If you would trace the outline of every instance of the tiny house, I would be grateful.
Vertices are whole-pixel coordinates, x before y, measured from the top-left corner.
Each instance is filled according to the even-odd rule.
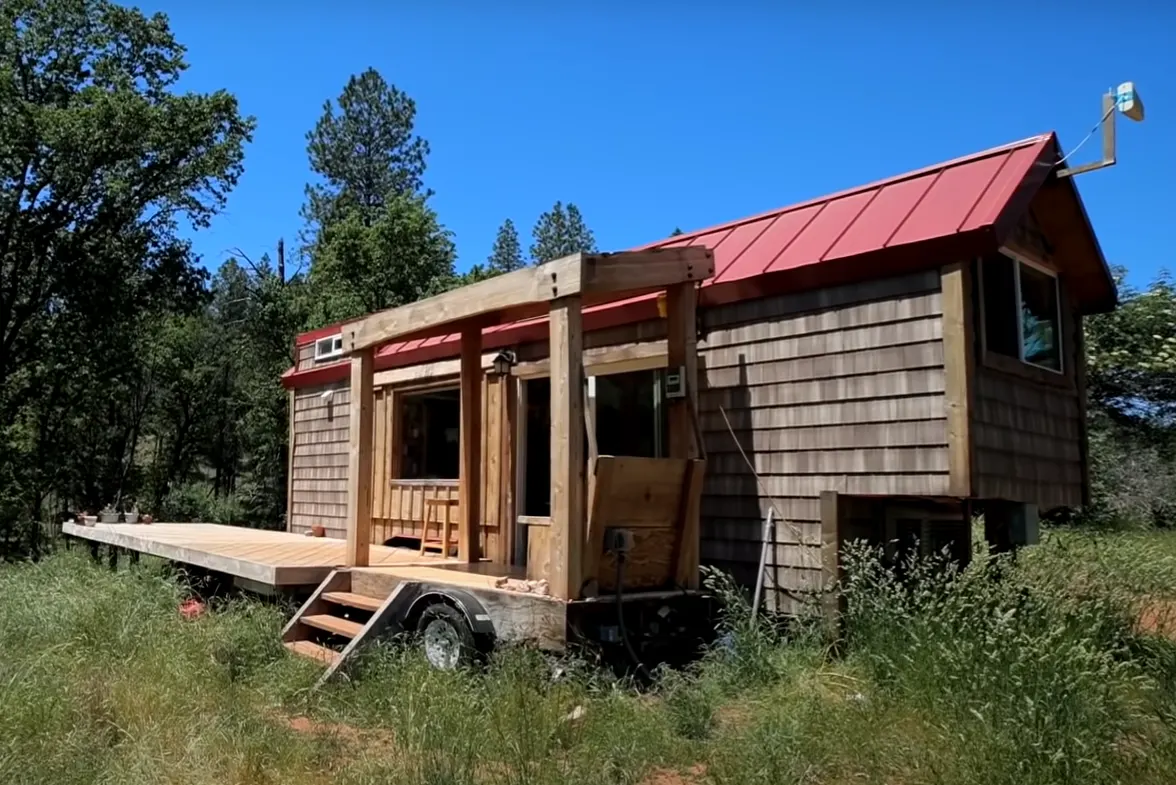
[[[698,511],[700,560],[753,583],[762,550],[763,517],[772,508],[780,522],[766,555],[775,608],[799,613],[837,573],[840,544],[858,537],[884,544],[890,553],[946,547],[967,558],[971,514],[985,513],[989,537],[998,545],[1018,538],[1037,512],[1083,504],[1089,489],[1082,317],[1114,308],[1115,285],[1072,179],[1055,176],[1060,146],[1050,133],[790,207],[663,240],[636,250],[705,249],[713,253],[714,273],[697,286],[697,305],[687,342],[697,374],[691,417],[706,465]],[[348,338],[357,323],[328,327],[298,336],[297,364],[282,377],[291,399],[288,529],[297,533],[321,525],[329,537],[348,538],[350,467],[361,466],[370,503],[369,542],[427,546],[463,516],[463,487],[479,500],[468,558],[544,576],[552,553],[552,355],[549,316],[520,314],[481,325],[478,357],[464,361],[478,372],[479,461],[476,478],[459,481],[462,458],[461,334],[390,340],[372,348],[371,425],[365,461],[355,461]],[[625,299],[583,304],[581,346],[574,347],[585,378],[583,426],[599,454],[658,459],[680,454],[670,414],[682,394],[682,363],[671,359],[675,325],[665,291],[637,291]],[[658,578],[643,589],[675,589],[681,576],[653,569]]]

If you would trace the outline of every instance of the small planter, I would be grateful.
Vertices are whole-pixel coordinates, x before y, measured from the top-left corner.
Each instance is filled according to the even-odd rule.
[[[99,514],[98,518],[98,522],[105,523],[117,523],[119,518],[119,513],[108,513],[104,512]]]
[[[127,512],[123,514],[124,522],[130,524],[134,524],[139,522],[139,517],[140,517],[138,512]]]

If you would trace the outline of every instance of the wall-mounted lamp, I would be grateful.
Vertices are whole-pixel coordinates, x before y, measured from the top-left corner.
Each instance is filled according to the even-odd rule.
[[[493,369],[496,374],[501,375],[509,375],[517,360],[514,350],[505,349],[498,352],[493,361]]]

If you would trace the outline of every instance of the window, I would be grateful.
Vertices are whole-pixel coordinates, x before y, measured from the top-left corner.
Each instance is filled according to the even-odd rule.
[[[404,395],[401,411],[401,444],[400,479],[455,479],[459,477],[460,452],[460,391],[456,387]]]
[[[981,282],[984,323],[984,345],[987,351],[1015,358],[1031,365],[1058,372],[1063,370],[1062,363],[1058,280],[1054,274],[1029,263],[1001,254],[981,260]]]
[[[315,344],[315,351],[314,358],[315,362],[321,362],[341,356],[343,352],[343,340],[342,335],[337,335],[318,339]]]

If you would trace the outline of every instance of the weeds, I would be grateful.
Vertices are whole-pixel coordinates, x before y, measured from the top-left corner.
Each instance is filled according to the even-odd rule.
[[[720,643],[688,670],[659,672],[654,688],[639,693],[626,682],[525,649],[500,650],[482,670],[448,673],[429,670],[418,652],[393,640],[365,650],[352,675],[312,693],[318,666],[288,656],[276,641],[286,614],[273,606],[239,600],[215,604],[208,615],[186,622],[177,611],[184,587],[148,565],[114,574],[68,552],[37,563],[0,567],[0,783],[460,783],[506,785],[561,783],[765,783],[882,782],[909,783],[1166,783],[1176,778],[1176,645],[1140,628],[1140,604],[1168,601],[1176,590],[1176,539],[1171,535],[1091,535],[1068,532],[1012,558],[979,558],[963,570],[936,559],[909,563],[902,582],[862,548],[848,553],[844,652],[834,656],[817,625],[799,624],[784,630],[753,617],[744,596],[720,574],[708,575],[708,585],[726,601]]]

